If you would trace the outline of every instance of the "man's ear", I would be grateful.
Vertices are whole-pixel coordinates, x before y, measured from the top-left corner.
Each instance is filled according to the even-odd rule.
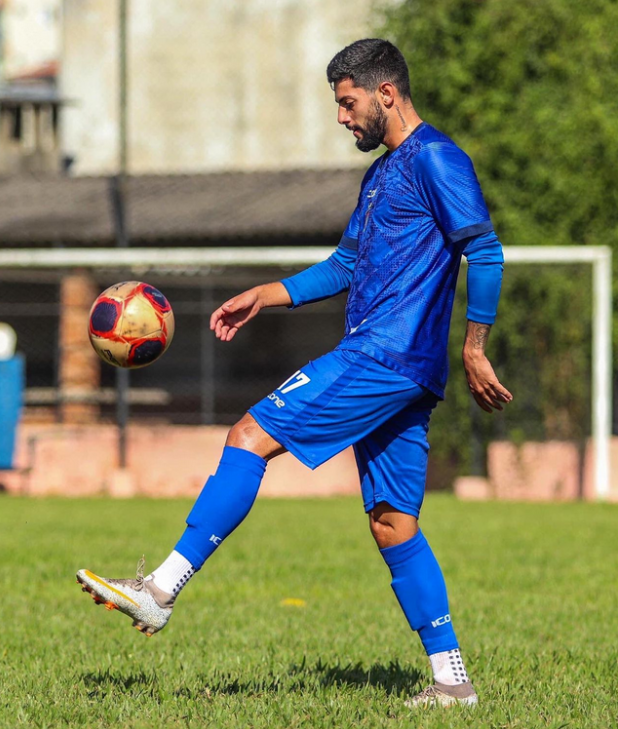
[[[395,98],[396,90],[393,84],[389,82],[382,82],[379,86],[376,93],[377,93],[378,98],[386,108],[391,108],[395,102]]]

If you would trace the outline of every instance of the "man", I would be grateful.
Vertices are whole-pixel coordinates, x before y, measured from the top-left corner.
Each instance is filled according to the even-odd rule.
[[[253,288],[224,303],[211,317],[211,328],[220,340],[228,341],[266,306],[299,306],[349,290],[345,336],[337,348],[301,369],[252,409],[230,430],[219,468],[206,484],[187,519],[187,528],[168,559],[148,577],[134,580],[110,580],[81,569],[77,578],[94,597],[133,617],[135,626],[149,635],[166,626],[177,595],[218,546],[239,525],[252,507],[268,460],[287,450],[313,469],[350,445],[354,446],[370,529],[392,574],[392,586],[411,628],[418,632],[432,664],[434,683],[411,701],[411,705],[474,704],[478,699],[465,670],[451,621],[445,585],[439,565],[417,524],[424,493],[428,444],[426,438],[431,411],[444,394],[447,372],[447,339],[456,282],[462,253],[468,258],[468,321],[463,353],[464,365],[471,393],[483,410],[500,409],[513,398],[497,379],[484,351],[499,299],[503,256],[469,158],[448,138],[420,119],[411,103],[407,65],[401,53],[388,41],[366,38],[347,47],[333,58],[326,72],[338,105],[338,122],[354,133],[357,148],[366,152],[384,144],[388,151],[372,164],[363,180],[358,205],[333,256],[286,280]]]

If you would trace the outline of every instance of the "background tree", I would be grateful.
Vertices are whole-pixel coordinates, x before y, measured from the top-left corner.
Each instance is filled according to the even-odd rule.
[[[409,0],[385,13],[384,30],[403,51],[410,64],[413,98],[421,116],[455,138],[474,159],[497,228],[506,244],[533,245],[605,244],[615,246],[618,242],[618,187],[615,182],[618,157],[618,3],[611,0],[518,0]]]
[[[504,245],[611,245],[618,260],[618,72],[618,3],[611,0],[519,0],[409,0],[383,11],[381,33],[397,44],[409,61],[413,100],[421,117],[454,138],[472,157],[498,234]],[[506,270],[499,321],[492,334],[491,353],[502,378],[516,396],[509,412],[492,420],[471,411],[459,360],[465,309],[463,291],[459,292],[451,339],[453,376],[447,393],[447,405],[437,409],[434,419],[444,421],[433,430],[433,452],[442,467],[456,472],[474,470],[474,431],[482,443],[501,436],[516,440],[554,438],[582,439],[589,433],[591,277],[589,268],[512,266]]]

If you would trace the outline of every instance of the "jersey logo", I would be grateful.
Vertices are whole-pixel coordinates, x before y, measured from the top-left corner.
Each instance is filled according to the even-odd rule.
[[[357,331],[359,327],[367,321],[367,319],[363,319],[360,324],[355,327],[353,327],[350,329],[349,334],[352,334]]]

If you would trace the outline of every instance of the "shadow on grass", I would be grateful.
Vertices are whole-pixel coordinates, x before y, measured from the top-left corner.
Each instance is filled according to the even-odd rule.
[[[383,689],[389,694],[398,694],[415,686],[425,676],[422,672],[413,668],[404,668],[397,661],[387,664],[375,663],[366,670],[360,662],[343,666],[336,664],[332,666],[325,664],[320,660],[312,667],[307,668],[304,660],[297,670],[306,671],[318,677],[322,686],[342,686],[363,687],[368,685]]]
[[[89,672],[82,675],[82,679],[87,689],[90,697],[106,695],[111,688],[122,693],[141,694],[156,691],[158,684],[158,679],[156,673],[147,673],[142,671],[132,672],[127,674],[107,668],[96,672]]]
[[[218,695],[244,695],[249,696],[310,691],[315,692],[332,687],[343,690],[361,690],[367,687],[383,689],[388,695],[408,693],[418,684],[423,675],[419,670],[402,667],[397,661],[387,664],[377,663],[366,669],[361,663],[341,665],[325,663],[320,659],[313,665],[308,665],[304,658],[300,664],[292,664],[287,671],[276,672],[272,671],[247,680],[235,673],[215,671],[211,674],[198,674],[191,679],[192,687],[184,686],[173,692],[177,697],[192,698],[212,698]],[[83,674],[82,678],[91,696],[104,695],[111,691],[140,695],[158,692],[158,679],[156,673],[137,672],[125,673],[108,668],[107,670]]]
[[[414,669],[402,668],[397,661],[387,665],[375,664],[366,669],[361,663],[343,665],[339,664],[330,665],[319,660],[313,665],[308,665],[304,658],[301,663],[291,665],[287,672],[276,673],[270,670],[266,676],[247,680],[230,673],[224,673],[200,677],[204,684],[204,688],[197,692],[210,697],[214,695],[248,695],[273,694],[281,692],[300,692],[309,691],[318,692],[322,689],[332,687],[343,689],[359,690],[369,686],[383,689],[388,695],[406,693],[418,683],[422,676],[421,672]],[[176,692],[178,696],[195,697],[196,692],[187,688],[181,688]]]

